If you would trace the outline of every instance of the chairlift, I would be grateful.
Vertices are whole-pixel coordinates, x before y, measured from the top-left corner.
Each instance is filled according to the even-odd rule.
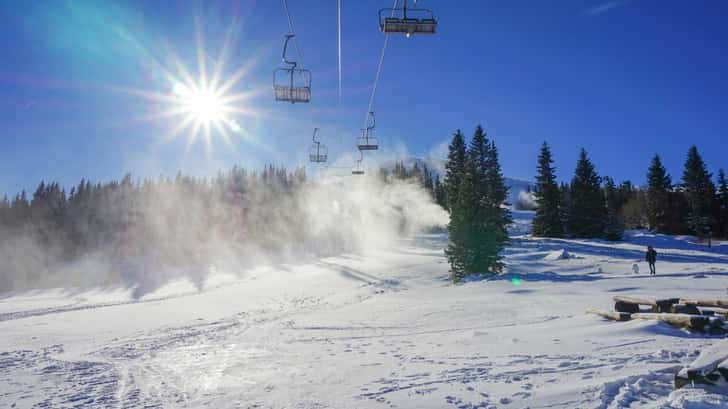
[[[352,170],[352,175],[364,175],[365,173],[362,163],[363,161],[363,153],[364,152],[360,151],[360,157],[356,162],[355,166]]]
[[[308,69],[297,68],[298,62],[287,59],[287,49],[289,41],[296,35],[292,34],[286,34],[282,56],[283,63],[289,65],[289,67],[280,67],[274,71],[273,85],[276,101],[281,101],[293,103],[309,102],[311,94],[311,73]]]
[[[435,34],[437,26],[437,22],[432,11],[428,9],[407,8],[407,0],[404,0],[402,8],[384,8],[379,11],[379,19],[380,31],[386,34],[398,33],[404,34],[408,37],[414,34]]]
[[[377,150],[379,146],[377,137],[375,135],[375,121],[374,112],[369,112],[367,123],[367,127],[361,130],[362,134],[361,136],[357,138],[357,146],[360,151],[364,151]]]
[[[310,162],[315,163],[325,163],[327,160],[327,154],[328,150],[326,146],[316,139],[318,128],[315,128],[313,134],[312,138],[313,144],[310,149],[309,154]]]

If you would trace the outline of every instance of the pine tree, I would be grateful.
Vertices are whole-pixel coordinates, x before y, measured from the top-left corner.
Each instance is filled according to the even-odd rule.
[[[434,184],[435,200],[437,204],[441,206],[442,208],[447,209],[447,202],[446,189],[443,183],[441,183],[439,174],[436,174]]]
[[[380,166],[378,173],[378,177],[381,182],[387,182],[389,179],[389,171],[387,168],[381,167]]]
[[[466,274],[488,273],[493,262],[490,257],[493,253],[491,248],[494,241],[494,233],[489,227],[489,218],[493,216],[489,214],[491,196],[486,175],[489,157],[489,143],[482,127],[478,126],[475,131],[468,150],[465,182],[461,191],[462,203],[468,221],[465,227],[466,235],[465,241],[462,246],[467,254]]]
[[[606,213],[606,207],[601,188],[601,179],[596,172],[594,166],[587,156],[586,151],[582,148],[570,189],[570,206],[568,218],[569,231],[572,236],[584,238],[595,238],[603,236]]]
[[[728,182],[726,178],[726,175],[723,169],[720,169],[718,175],[718,199],[720,211],[719,210],[720,218],[720,226],[722,231],[722,235],[724,238],[728,237]]]
[[[445,189],[448,202],[446,208],[450,211],[459,197],[459,189],[465,173],[466,161],[466,147],[464,137],[461,131],[457,129],[449,146],[448,159],[445,166],[446,170],[445,175]]]
[[[445,252],[451,265],[452,278],[456,283],[468,274],[494,274],[502,271],[501,252],[507,241],[507,226],[511,221],[508,209],[503,206],[507,196],[507,190],[505,186],[498,159],[498,154],[494,144],[489,142],[483,128],[478,126],[466,154],[464,172],[455,190],[450,185],[452,178],[448,180],[448,201],[451,207],[451,219],[449,227],[449,244]],[[452,143],[450,157],[457,159],[458,143]],[[445,167],[449,170],[457,168],[449,161]],[[455,199],[451,194],[458,194]]]
[[[11,212],[10,202],[8,199],[7,195],[4,195],[2,200],[0,202],[0,227],[6,227],[10,225],[11,221],[11,217],[10,210]]]
[[[451,267],[451,275],[454,282],[459,282],[469,271],[471,263],[467,246],[469,235],[470,212],[469,205],[472,192],[472,180],[467,176],[472,172],[467,172],[468,165],[467,154],[464,138],[460,130],[453,135],[453,139],[449,147],[448,159],[445,166],[446,170],[445,183],[447,202],[447,207],[450,212],[450,221],[448,225],[448,238],[449,242],[445,252]]]
[[[617,198],[619,205],[620,209],[635,196],[636,190],[634,186],[631,181],[627,180],[628,181],[623,181],[617,189]]]
[[[624,229],[618,217],[619,212],[622,206],[620,197],[617,188],[613,179],[609,177],[604,177],[605,182],[604,191],[606,206],[606,217],[604,229],[604,238],[611,241],[617,241],[622,239]]]
[[[478,125],[471,140],[467,154],[468,165],[467,170],[472,173],[474,193],[477,198],[475,202],[471,204],[473,207],[483,208],[489,204],[484,202],[491,198],[488,180],[487,170],[489,165],[488,162],[490,158],[490,143],[487,138],[487,136],[482,127]]]
[[[668,199],[669,193],[672,189],[672,182],[670,177],[662,163],[660,156],[656,154],[653,158],[652,162],[648,170],[647,179],[648,184],[647,189],[647,214],[649,226],[652,230],[662,233],[668,232],[669,219],[668,221],[669,211],[669,203]]]
[[[705,163],[699,153],[696,146],[693,145],[689,150],[687,159],[685,163],[683,178],[683,187],[689,207],[687,221],[687,226],[692,233],[700,237],[705,237],[709,238],[711,234],[711,211],[713,204],[715,188],[711,179],[712,175],[708,171]]]
[[[490,141],[487,151],[485,176],[486,190],[485,204],[487,204],[486,211],[486,232],[490,238],[482,248],[486,271],[493,273],[501,273],[503,266],[501,253],[508,241],[508,225],[513,223],[507,201],[508,192],[499,161],[498,151],[494,141]]]
[[[408,173],[407,177],[415,180],[419,182],[423,182],[423,176],[421,168],[415,160],[412,167],[412,171]]]
[[[560,217],[562,228],[563,226],[564,234],[567,236],[571,234],[569,230],[569,213],[571,206],[571,200],[570,189],[569,184],[562,182],[559,187]]]
[[[432,198],[436,199],[435,195],[433,179],[432,173],[427,165],[428,164],[424,164],[422,174],[422,184],[425,189],[430,193]]]
[[[562,237],[564,232],[562,221],[562,216],[560,206],[560,196],[559,187],[556,181],[555,169],[552,165],[553,161],[550,149],[545,141],[541,146],[541,151],[538,158],[538,174],[536,178],[535,195],[537,206],[532,226],[533,231],[533,235],[543,237]]]
[[[633,192],[631,196],[621,208],[619,216],[623,226],[628,229],[643,229],[647,227],[646,195],[645,191],[641,189],[638,189]]]

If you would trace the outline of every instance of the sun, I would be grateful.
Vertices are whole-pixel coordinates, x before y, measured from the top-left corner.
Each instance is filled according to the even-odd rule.
[[[223,95],[215,89],[199,87],[194,85],[191,87],[182,83],[178,83],[173,86],[173,92],[179,99],[179,107],[183,114],[191,116],[199,125],[204,125],[213,124],[220,127],[220,123],[230,123],[231,121],[227,116],[233,108],[225,104]]]
[[[212,152],[213,138],[219,138],[231,149],[235,149],[235,138],[240,138],[249,144],[260,144],[253,134],[244,124],[256,124],[253,120],[259,118],[263,113],[253,107],[253,100],[263,93],[266,88],[251,88],[244,79],[259,62],[259,55],[253,54],[244,61],[231,61],[235,26],[232,26],[222,42],[222,46],[217,58],[213,58],[205,48],[201,26],[196,24],[197,38],[197,69],[189,66],[171,49],[167,49],[167,55],[153,59],[150,64],[159,75],[154,76],[162,80],[157,89],[143,89],[123,87],[114,87],[119,90],[140,97],[150,102],[148,112],[139,119],[143,121],[164,121],[169,129],[164,138],[170,141],[175,139],[179,136],[186,135],[188,151],[201,137],[208,151]],[[232,72],[227,68],[231,66],[238,66]],[[240,89],[245,82],[245,91]]]

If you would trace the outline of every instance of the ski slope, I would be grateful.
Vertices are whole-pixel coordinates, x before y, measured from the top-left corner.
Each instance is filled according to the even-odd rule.
[[[68,289],[1,295],[0,300],[0,408],[61,408],[84,407],[135,408],[173,407],[202,408],[728,408],[728,397],[707,390],[688,388],[673,392],[673,375],[719,339],[689,334],[656,321],[610,322],[583,312],[588,308],[611,309],[613,295],[725,297],[728,280],[728,243],[720,243],[710,250],[687,239],[634,233],[624,242],[616,244],[590,240],[548,240],[529,237],[530,213],[516,213],[511,246],[506,250],[507,274],[494,279],[475,281],[455,286],[448,281],[448,266],[443,254],[446,234],[424,234],[401,240],[396,246],[360,254],[348,254],[299,265],[275,265],[210,277],[201,292],[192,282],[175,281],[135,301],[131,289],[104,289],[80,292]],[[659,251],[658,276],[649,277],[642,253],[649,242]],[[636,262],[641,273],[632,272]]]

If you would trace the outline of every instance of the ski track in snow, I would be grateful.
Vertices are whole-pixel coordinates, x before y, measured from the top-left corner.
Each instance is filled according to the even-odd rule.
[[[67,303],[45,308],[31,308],[0,314],[0,406],[15,408],[160,408],[164,407],[263,408],[563,408],[624,408],[697,409],[727,407],[728,400],[697,388],[673,391],[672,378],[681,366],[694,360],[698,351],[715,339],[679,331],[663,323],[643,322],[615,323],[582,314],[587,307],[611,309],[611,296],[621,293],[661,297],[690,289],[692,295],[716,297],[725,294],[728,259],[723,247],[712,251],[674,239],[658,238],[673,245],[663,251],[657,278],[632,274],[632,264],[641,260],[641,236],[616,245],[579,240],[541,240],[519,235],[505,252],[509,271],[496,279],[450,286],[443,254],[444,235],[430,235],[403,241],[402,247],[367,256],[343,256],[308,265],[275,270],[197,292],[111,302]],[[544,259],[549,253],[565,248],[574,258],[555,260]],[[528,223],[521,219],[515,234],[522,234]]]

